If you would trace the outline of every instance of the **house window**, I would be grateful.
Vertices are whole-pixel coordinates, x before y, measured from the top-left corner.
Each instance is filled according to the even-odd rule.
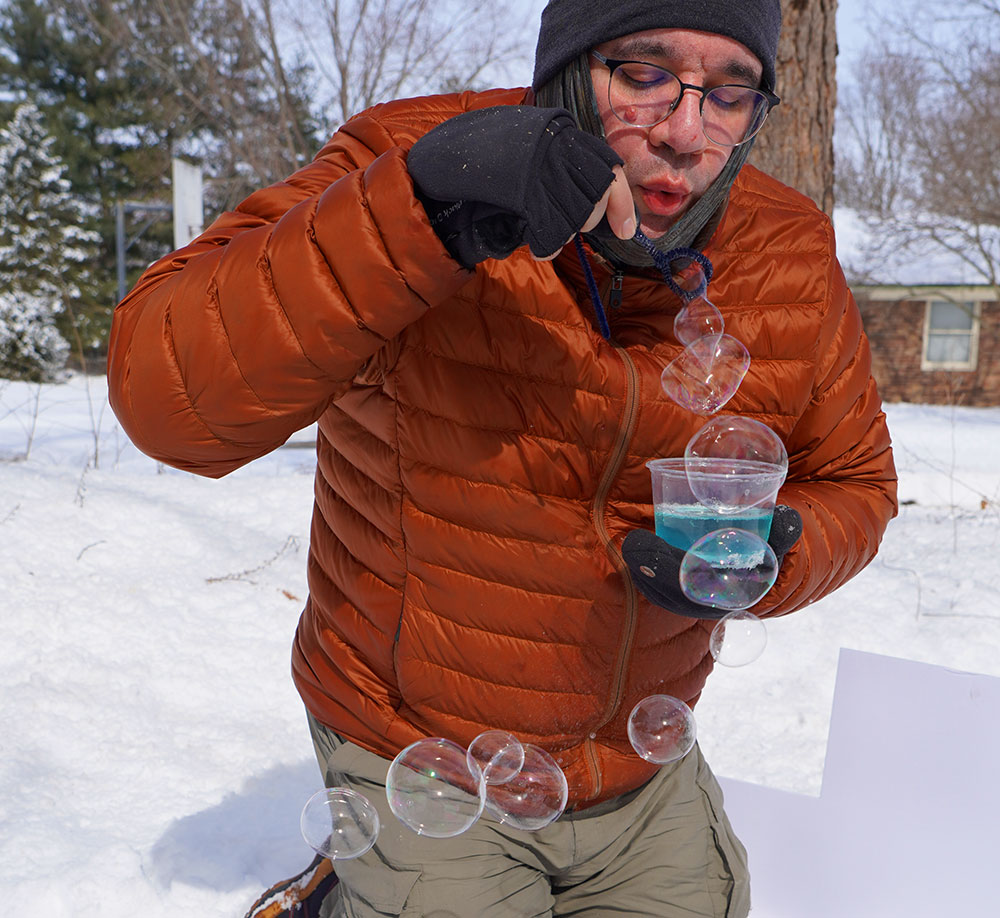
[[[922,370],[975,370],[978,347],[979,317],[979,304],[971,302],[960,302],[944,300],[929,300],[926,309]]]

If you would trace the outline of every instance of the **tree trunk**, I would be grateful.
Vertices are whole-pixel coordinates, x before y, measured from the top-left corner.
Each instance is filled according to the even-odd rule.
[[[812,198],[826,214],[832,214],[834,199],[834,165],[833,140],[836,97],[836,18],[837,0],[782,0],[783,26],[777,57],[777,92],[783,101],[770,115],[767,123],[757,139],[750,162]]]

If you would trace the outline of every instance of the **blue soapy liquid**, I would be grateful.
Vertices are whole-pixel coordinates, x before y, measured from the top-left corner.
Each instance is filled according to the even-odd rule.
[[[655,510],[655,530],[657,535],[672,546],[686,551],[698,540],[716,530],[734,528],[749,531],[766,542],[771,524],[772,512],[758,507],[750,508],[744,513],[721,516],[714,510],[699,504],[682,505],[656,505]]]

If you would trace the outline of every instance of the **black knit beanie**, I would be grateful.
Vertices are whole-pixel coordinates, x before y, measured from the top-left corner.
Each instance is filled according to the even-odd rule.
[[[535,90],[552,80],[567,64],[594,46],[633,33],[658,28],[679,28],[708,32],[733,38],[748,48],[763,64],[762,88],[774,91],[775,85],[775,61],[781,24],[780,0],[550,0],[542,13],[532,86]]]

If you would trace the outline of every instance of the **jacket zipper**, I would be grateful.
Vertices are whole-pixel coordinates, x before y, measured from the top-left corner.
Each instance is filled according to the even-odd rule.
[[[614,544],[608,532],[604,516],[611,487],[627,453],[628,445],[631,441],[638,415],[638,372],[632,359],[624,347],[611,344],[622,360],[625,372],[625,406],[610,459],[605,469],[593,502],[592,509],[595,528],[611,559],[623,578],[625,586],[625,623],[614,671],[611,694],[601,719],[594,727],[584,745],[585,756],[593,781],[595,797],[600,794],[602,784],[595,750],[594,737],[616,714],[623,698],[625,675],[634,640],[637,611],[636,591],[620,551]]]
[[[615,310],[619,309],[622,303],[623,295],[624,274],[619,271],[613,275],[608,296],[608,304],[610,309]]]

